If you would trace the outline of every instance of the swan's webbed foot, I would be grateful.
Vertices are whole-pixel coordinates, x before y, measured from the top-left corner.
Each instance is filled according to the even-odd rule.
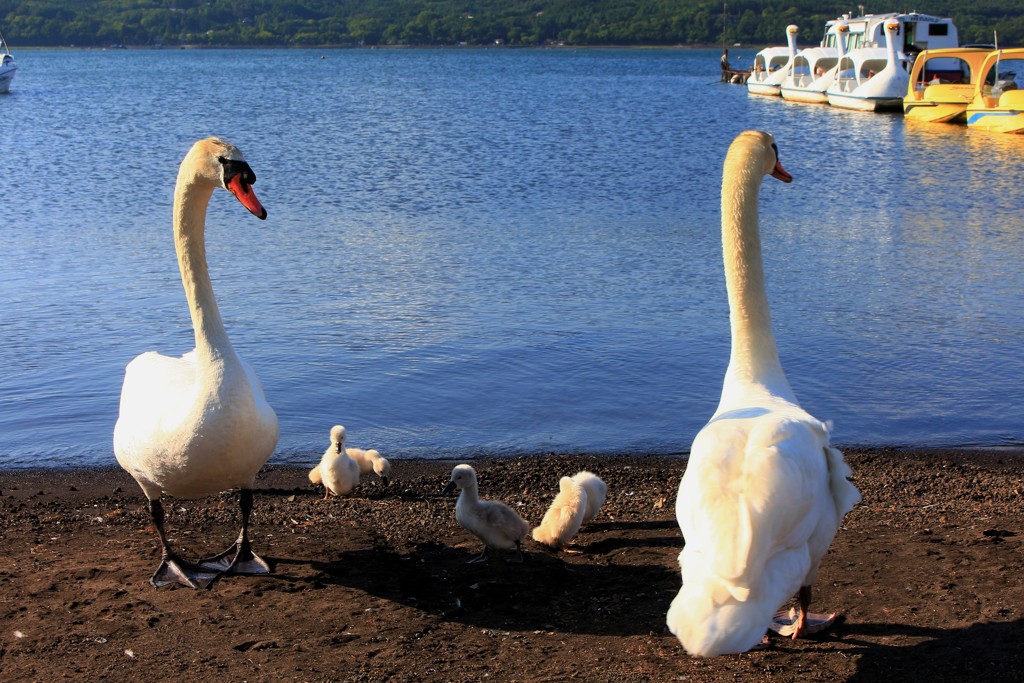
[[[151,578],[151,584],[158,588],[169,585],[178,584],[193,589],[206,589],[219,576],[220,572],[208,570],[202,566],[197,567],[172,555],[162,557],[161,563]]]
[[[270,574],[269,565],[252,551],[248,536],[248,524],[253,502],[252,490],[243,488],[240,492],[240,506],[242,518],[242,529],[235,543],[218,555],[204,560],[198,564],[202,568],[228,574]]]
[[[822,614],[816,613],[806,613],[802,629],[793,636],[794,639],[826,630],[834,624],[838,615],[837,613]]]
[[[484,562],[488,559],[487,549],[486,545],[482,552],[475,556],[467,560],[466,559],[466,564],[472,564]]]
[[[788,636],[795,640],[802,637],[825,630],[831,626],[837,617],[836,613],[826,614],[809,614],[808,609],[812,599],[812,587],[808,585],[800,588],[798,596],[798,606],[787,610],[780,610],[773,618],[769,628],[782,636]]]
[[[773,631],[784,637],[791,637],[793,640],[826,630],[834,623],[837,617],[837,613],[820,614],[804,612],[795,607],[788,610],[782,610],[775,615],[769,627]]]
[[[202,560],[199,564],[199,568],[227,574],[270,574],[270,567],[266,562],[252,551],[248,540],[237,542],[218,555]]]

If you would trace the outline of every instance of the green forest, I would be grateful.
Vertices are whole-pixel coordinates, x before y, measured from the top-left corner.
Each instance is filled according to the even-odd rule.
[[[836,3],[825,0],[783,0],[711,2],[700,0],[121,0],[0,0],[0,30],[14,46],[75,46],[79,47],[138,46],[285,46],[290,47],[507,45],[512,46],[570,45],[575,46],[691,46],[741,43],[752,46],[784,43],[785,25],[799,24],[801,43],[817,43],[825,21],[846,13],[895,11],[894,5]],[[1019,0],[927,0],[913,4],[916,11],[953,18],[959,28],[961,43],[991,43],[997,30],[1000,45],[1024,46],[1024,17]]]

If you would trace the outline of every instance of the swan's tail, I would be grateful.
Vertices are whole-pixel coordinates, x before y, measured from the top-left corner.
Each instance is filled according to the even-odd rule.
[[[322,481],[322,476],[319,465],[312,469],[309,473],[309,480],[314,484],[320,484]]]

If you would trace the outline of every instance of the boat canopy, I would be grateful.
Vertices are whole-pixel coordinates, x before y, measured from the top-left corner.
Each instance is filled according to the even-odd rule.
[[[827,22],[822,42],[822,46],[837,47],[837,39],[834,25],[845,20],[849,28],[847,51],[865,47],[885,47],[884,27],[888,20],[896,19],[900,25],[897,35],[899,39],[897,46],[899,53],[916,53],[929,49],[958,47],[959,41],[957,29],[952,19],[912,12],[906,13],[869,14],[859,17],[846,16]]]
[[[927,84],[971,84],[989,51],[982,48],[953,48],[926,51],[919,54],[912,68],[911,77],[918,90],[923,90]]]
[[[790,50],[786,47],[773,47],[763,49],[755,55],[754,66],[754,71],[774,71],[785,66],[788,62],[790,58]]]

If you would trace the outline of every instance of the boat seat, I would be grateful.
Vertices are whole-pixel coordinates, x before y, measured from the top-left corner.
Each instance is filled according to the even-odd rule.
[[[928,100],[937,101],[951,101],[962,100],[969,103],[973,98],[974,86],[967,84],[934,84],[926,87],[923,93],[923,98]]]
[[[1002,93],[999,99],[999,108],[1007,108],[1020,110],[1024,110],[1024,90],[1011,90]]]

